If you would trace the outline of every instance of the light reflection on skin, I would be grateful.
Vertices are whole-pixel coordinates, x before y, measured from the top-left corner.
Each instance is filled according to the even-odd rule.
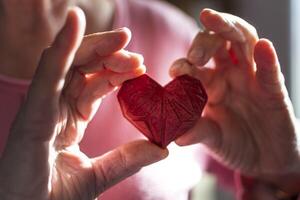
[[[146,167],[141,170],[137,175],[140,179],[140,185],[142,192],[146,193],[145,196],[145,200],[150,200],[164,198],[170,198],[179,200],[184,199],[188,199],[187,195],[189,190],[193,187],[200,181],[203,174],[204,162],[205,159],[203,155],[205,153],[199,153],[199,151],[206,151],[203,149],[199,148],[199,146],[195,145],[184,147],[178,147],[175,143],[171,143],[168,147],[169,151],[169,154],[168,158],[162,161]],[[199,160],[199,163],[195,162],[195,160]],[[183,188],[187,192],[182,192]],[[202,162],[201,166],[198,165]],[[192,155],[191,152],[195,152]]]

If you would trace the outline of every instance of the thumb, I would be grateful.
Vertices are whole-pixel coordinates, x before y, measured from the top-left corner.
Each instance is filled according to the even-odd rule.
[[[211,85],[212,84],[210,84],[213,79],[214,75],[214,69],[205,66],[201,67],[198,67],[192,64],[185,58],[181,58],[181,59],[176,60],[171,66],[169,70],[169,75],[173,78],[186,74],[199,80],[200,80],[206,90],[210,89]]]
[[[202,117],[192,129],[191,129],[186,133],[180,137],[175,141],[177,145],[182,146],[190,145],[198,143],[201,143],[207,146],[210,150],[215,151],[219,148],[221,141],[221,131],[219,130],[219,126],[212,120],[207,117]]]
[[[85,17],[83,11],[79,8],[75,7],[75,8],[70,9],[64,26],[57,36],[51,47],[44,51],[35,75],[30,89],[28,93],[34,97],[32,98],[39,101],[42,96],[42,100],[59,96],[65,82],[65,78],[68,71],[74,59],[75,54],[83,38],[85,27]]]
[[[147,141],[143,140],[139,140],[124,145],[110,152],[103,156],[93,159],[92,161],[96,177],[96,193],[99,194],[108,188],[115,184],[139,171],[143,166],[149,165],[165,158],[168,156],[168,149],[163,149]]]

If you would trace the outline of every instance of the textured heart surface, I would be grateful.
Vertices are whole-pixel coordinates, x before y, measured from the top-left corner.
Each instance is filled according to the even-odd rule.
[[[124,82],[118,94],[118,100],[120,104],[123,115],[128,120],[152,142],[162,147],[166,147],[170,143],[194,126],[201,114],[207,101],[207,95],[200,81],[187,75],[183,75],[176,78],[169,83],[164,88],[159,84],[148,76],[145,74],[141,76]]]

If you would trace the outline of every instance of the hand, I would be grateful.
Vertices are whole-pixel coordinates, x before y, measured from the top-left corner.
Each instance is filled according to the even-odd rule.
[[[51,44],[58,32],[62,27],[65,22],[68,9],[68,7],[74,4],[72,0],[38,0],[40,1],[30,0],[23,1],[17,0],[0,0],[0,22],[1,26],[0,33],[0,73],[18,78],[23,78],[31,79],[40,56],[43,50],[44,49]]]
[[[206,9],[201,12],[200,19],[206,30],[198,34],[193,43],[188,55],[187,59],[181,59],[175,62],[170,70],[171,76],[178,76],[182,74],[188,74],[201,80],[207,91],[209,99],[202,118],[198,122],[195,127],[176,141],[180,145],[187,145],[200,142],[206,145],[217,158],[232,168],[239,170],[244,174],[252,176],[284,188],[289,188],[293,185],[297,186],[300,179],[300,162],[297,135],[298,131],[292,106],[284,82],[277,56],[272,43],[265,39],[259,40],[255,29],[245,21],[235,16]]]
[[[55,40],[52,46],[44,52],[29,90],[26,101],[19,112],[11,130],[7,145],[0,161],[0,199],[26,199],[35,200],[47,199],[56,200],[95,199],[99,194],[112,185],[133,174],[143,167],[166,157],[168,152],[146,141],[135,141],[124,145],[100,157],[90,159],[80,151],[78,144],[83,136],[85,128],[99,106],[102,98],[125,80],[141,75],[145,70],[141,56],[124,50],[130,38],[130,31],[125,29],[95,34],[83,38],[85,23],[84,13],[79,9],[75,8],[70,11],[65,25]]]

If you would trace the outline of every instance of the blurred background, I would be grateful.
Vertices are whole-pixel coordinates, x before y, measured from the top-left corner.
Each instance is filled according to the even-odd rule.
[[[219,11],[226,12],[239,16],[252,24],[258,30],[259,37],[267,38],[272,41],[277,51],[285,78],[286,85],[293,103],[297,117],[300,118],[300,90],[298,86],[300,83],[300,41],[298,35],[300,32],[300,0],[219,0],[168,0],[169,3],[173,4],[183,10],[197,20],[198,20],[200,10],[207,7],[215,9]],[[231,191],[225,191],[217,185],[217,182],[214,176],[206,173],[198,184],[191,193],[191,200],[197,199],[196,200],[202,199],[209,200],[230,200],[235,199]]]
[[[297,117],[300,117],[300,90],[298,86],[300,83],[300,41],[298,35],[300,32],[300,0],[218,0],[168,0],[168,2],[172,3],[193,17],[198,20],[199,12],[201,9],[206,7],[215,9],[219,11],[228,12],[232,14],[237,15],[245,19],[257,28],[259,36],[270,39],[277,50],[283,72],[285,76],[285,80],[296,112]]]

